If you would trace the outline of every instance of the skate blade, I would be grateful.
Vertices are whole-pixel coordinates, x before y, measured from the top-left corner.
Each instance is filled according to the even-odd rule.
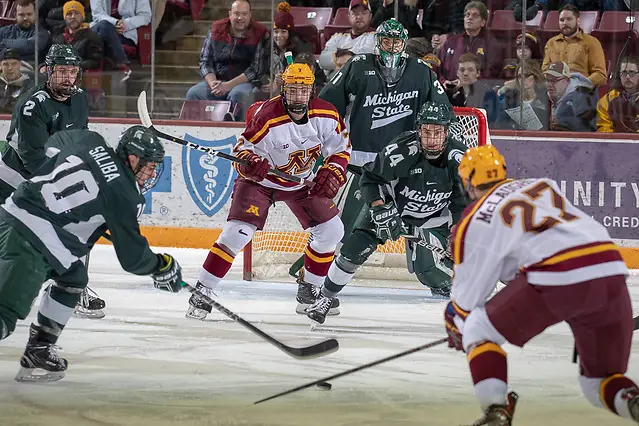
[[[340,310],[339,307],[335,307],[337,308],[333,308],[329,309],[328,316],[336,316],[340,314]]]
[[[52,372],[42,369],[21,367],[15,378],[15,381],[25,383],[47,382],[51,382],[58,381],[65,377],[65,371]],[[36,374],[36,371],[40,371],[44,373],[41,374]]]
[[[311,319],[310,322],[310,331],[312,332],[316,330],[316,329],[322,325],[322,324],[316,321]]]
[[[307,314],[307,310],[311,305],[312,304],[307,304],[299,303],[298,301],[298,305],[296,307],[295,312],[298,314],[302,315],[306,315]]]
[[[207,311],[203,309],[197,308],[190,306],[185,315],[186,319],[187,318],[198,320],[203,320],[207,318],[208,312]]]
[[[102,310],[88,310],[77,308],[74,311],[73,316],[77,318],[92,319],[100,319],[105,317],[105,312]]]

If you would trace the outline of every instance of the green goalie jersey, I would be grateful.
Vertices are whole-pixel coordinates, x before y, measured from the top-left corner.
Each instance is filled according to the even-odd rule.
[[[450,105],[443,88],[430,68],[423,60],[405,57],[406,65],[402,75],[398,82],[392,85],[385,82],[379,74],[376,55],[372,54],[361,54],[355,56],[337,73],[333,77],[320,93],[319,97],[333,104],[347,123],[350,134],[350,141],[352,145],[351,164],[359,166],[374,160],[378,152],[382,151],[387,144],[400,133],[414,129],[416,116],[424,102],[432,101]]]
[[[417,132],[411,131],[400,135],[387,146],[374,161],[364,166],[360,184],[362,195],[367,204],[380,198],[387,202],[389,196],[394,200],[405,223],[418,227],[435,228],[451,222],[456,223],[460,218],[463,210],[468,203],[457,171],[460,160],[467,148],[458,138],[449,135],[444,153],[436,160],[427,160],[420,150]]]
[[[148,275],[158,269],[160,259],[150,250],[147,240],[141,235],[137,219],[145,201],[139,190],[132,171],[122,161],[99,134],[88,130],[71,130],[57,133],[50,138],[45,149],[48,158],[29,180],[21,184],[0,208],[0,220],[7,222],[15,228],[42,253],[56,272],[63,273],[75,262],[86,255],[98,239],[108,230],[118,258],[123,268],[128,272],[140,275]]]

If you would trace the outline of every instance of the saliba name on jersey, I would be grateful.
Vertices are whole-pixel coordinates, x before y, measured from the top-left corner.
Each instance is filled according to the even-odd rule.
[[[104,176],[107,182],[109,182],[121,176],[118,172],[118,168],[110,154],[103,146],[97,146],[97,147],[89,151],[89,153],[96,163],[100,169]]]
[[[416,90],[406,92],[400,92],[394,91],[387,94],[380,93],[373,95],[366,95],[363,108],[373,107],[371,129],[382,127],[410,115],[414,113],[412,105],[403,103],[404,101],[417,98],[420,93]]]
[[[444,192],[440,192],[435,189],[430,189],[424,194],[417,190],[405,186],[398,194],[405,197],[411,201],[406,202],[403,213],[410,212],[415,213],[419,213],[422,218],[424,214],[429,215],[445,208],[452,193],[452,191]]]

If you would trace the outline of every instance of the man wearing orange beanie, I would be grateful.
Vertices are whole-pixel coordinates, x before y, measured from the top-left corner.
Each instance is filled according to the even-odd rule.
[[[83,5],[79,2],[75,0],[71,0],[66,2],[63,6],[63,14],[66,25],[63,32],[55,35],[53,43],[58,44],[67,44],[72,45],[82,59],[80,65],[83,70],[92,69],[101,69],[104,56],[103,42],[99,34],[90,30],[89,24],[84,22],[85,16],[85,10]]]

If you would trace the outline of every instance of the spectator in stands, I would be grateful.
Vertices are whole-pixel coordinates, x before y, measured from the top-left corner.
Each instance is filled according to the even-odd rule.
[[[566,62],[572,72],[580,73],[588,78],[595,87],[606,83],[606,61],[601,43],[594,37],[585,33],[579,28],[580,22],[580,13],[578,9],[570,4],[560,9],[559,18],[560,34],[550,39],[545,46],[545,54],[542,68],[543,72],[548,69],[550,63],[557,62]]]
[[[100,36],[95,32],[91,31],[89,24],[84,22],[85,18],[85,10],[83,5],[79,2],[75,0],[71,0],[64,4],[63,10],[66,26],[63,32],[54,36],[53,41],[54,44],[68,44],[72,45],[79,55],[82,60],[80,65],[83,70],[101,69],[104,57],[103,50],[103,42]]]
[[[488,19],[488,11],[485,5],[479,1],[470,1],[464,9],[464,33],[460,35],[454,35],[450,36],[440,50],[438,56],[441,62],[440,71],[440,80],[450,89],[457,87],[459,83],[457,76],[459,57],[465,53],[473,53],[481,59],[481,78],[497,78],[501,73],[503,66],[503,51],[499,42],[484,29]]]
[[[446,30],[441,26],[437,26],[433,25],[430,31],[425,38],[429,39],[435,55],[438,55],[440,49],[446,42],[448,38],[448,34],[444,31]]]
[[[506,60],[502,73],[502,77],[507,80],[511,80],[515,78],[515,71],[521,62],[522,60],[531,59],[537,60],[540,62],[543,60],[537,40],[537,38],[532,34],[527,32],[523,38],[521,34],[517,35],[516,46],[516,58]]]
[[[597,106],[597,132],[639,132],[639,57],[635,56],[631,56],[623,59],[620,64],[620,68],[619,76],[613,83],[613,88],[600,99]]]
[[[347,49],[337,49],[335,53],[335,69],[332,73],[337,73],[355,54],[351,51]]]
[[[417,23],[418,7],[418,0],[399,0],[397,20],[409,31],[409,37],[416,37],[421,35],[422,30]],[[376,28],[383,22],[394,17],[395,17],[395,0],[381,0],[381,4],[377,8],[372,18],[371,27]]]
[[[35,58],[36,40],[35,22],[36,24],[35,9],[35,0],[17,0],[16,15],[16,23],[4,26],[0,30],[0,56],[8,49],[11,49],[18,53],[22,61],[34,62]],[[39,59],[43,61],[48,48],[50,36],[48,31],[39,28],[37,41],[39,52]]]
[[[66,0],[43,0],[38,3],[38,12],[41,28],[45,28],[47,30],[53,35],[57,34],[63,31],[66,24],[65,21],[63,11],[63,6]]]
[[[34,82],[27,73],[22,73],[20,68],[21,64],[20,55],[15,50],[6,49],[0,63],[1,72],[0,79],[2,86],[0,86],[0,113],[11,114],[19,96],[35,85]]]
[[[495,120],[496,102],[496,95],[483,81],[479,80],[481,69],[481,63],[480,58],[471,53],[465,53],[459,59],[457,76],[458,84],[456,87],[445,90],[453,107],[468,107],[481,108],[485,110],[489,121]]]
[[[373,53],[375,49],[375,43],[374,30],[371,26],[372,15],[369,0],[351,0],[349,8],[349,22],[351,26],[351,31],[347,33],[336,33],[327,41],[324,49],[321,53],[319,60],[321,68],[327,71],[331,71],[335,69],[335,52],[339,49],[347,49],[351,51],[355,54]]]
[[[595,89],[590,79],[579,73],[571,71],[568,64],[564,62],[551,62],[544,73],[548,97],[551,102],[551,116],[549,126],[551,130],[591,132],[596,130],[596,111],[597,101]]]
[[[522,22],[523,19],[527,21],[535,18],[539,11],[547,10],[548,6],[548,0],[526,0],[526,7],[525,14],[522,5],[522,0],[511,0],[505,8],[507,10],[513,10],[515,19],[517,21]]]
[[[234,0],[229,9],[229,17],[213,22],[211,29],[205,38],[200,57],[200,73],[203,80],[189,89],[186,95],[187,100],[230,100],[234,107],[239,104],[238,113],[235,119],[243,120],[248,97],[253,90],[262,86],[269,73],[270,45],[270,34],[266,27],[257,21],[251,20],[251,6],[249,0]]]
[[[420,7],[423,11],[421,26],[424,34],[428,36],[435,30],[442,30],[442,33],[449,33],[460,34],[464,32],[465,26],[464,22],[465,8],[469,0],[420,0]]]
[[[91,28],[100,35],[104,43],[106,54],[115,58],[117,68],[120,70],[122,82],[126,81],[131,75],[130,63],[126,55],[123,45],[137,47],[138,41],[137,28],[150,24],[152,16],[149,0],[90,0],[92,19]]]
[[[500,107],[494,127],[498,129],[517,130],[548,130],[549,102],[546,88],[539,61],[531,59],[525,59],[522,68],[521,64],[516,68],[515,79],[507,82],[498,92]],[[520,107],[523,101],[524,108],[524,121],[520,123]],[[526,111],[529,106],[530,110]]]
[[[286,52],[291,52],[293,58],[303,52],[312,52],[311,46],[305,43],[296,35],[292,33],[294,29],[294,19],[290,11],[290,5],[286,2],[282,2],[278,4],[277,11],[274,17],[273,44],[273,50],[271,54],[271,62],[270,83],[262,88],[262,90],[268,90],[271,95],[279,93],[281,86],[281,75],[287,65],[287,61],[285,55]]]
[[[426,38],[422,37],[415,37],[408,40],[406,44],[405,53],[410,56],[420,59],[425,62],[436,72],[440,64],[439,60],[433,52],[432,46]]]

